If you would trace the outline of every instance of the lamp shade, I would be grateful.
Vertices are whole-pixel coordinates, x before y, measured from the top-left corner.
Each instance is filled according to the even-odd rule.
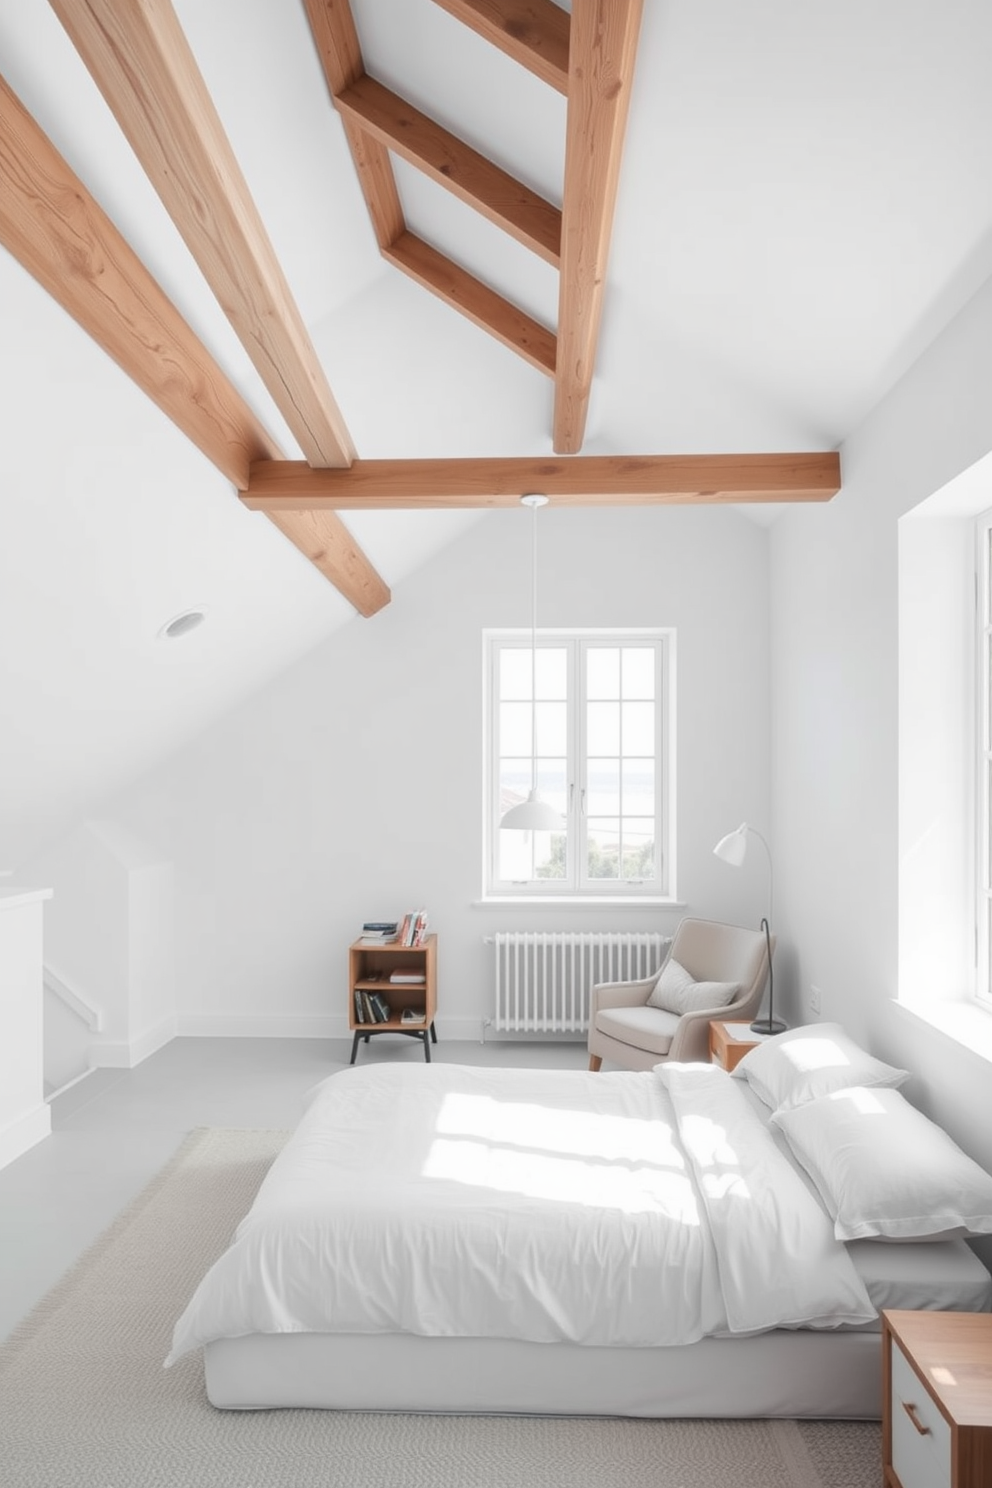
[[[745,858],[747,847],[747,836],[748,828],[746,823],[742,823],[736,830],[725,836],[717,843],[713,850],[714,854],[724,861],[734,866],[741,866]]]
[[[556,831],[562,830],[565,824],[565,819],[554,807],[540,798],[536,790],[531,789],[526,800],[509,809],[500,820],[500,829],[507,828],[519,830]]]

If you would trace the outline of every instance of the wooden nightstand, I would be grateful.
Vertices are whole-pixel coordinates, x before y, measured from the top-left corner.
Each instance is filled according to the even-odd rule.
[[[992,1482],[992,1314],[918,1311],[883,1311],[883,1466],[886,1488],[987,1488]]]
[[[712,1020],[709,1025],[709,1054],[711,1063],[716,1063],[729,1072],[733,1070],[742,1058],[762,1040],[764,1036],[751,1032],[747,1023],[740,1023]]]

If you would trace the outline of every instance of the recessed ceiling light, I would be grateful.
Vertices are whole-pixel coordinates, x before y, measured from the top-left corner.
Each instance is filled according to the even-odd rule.
[[[202,608],[190,608],[179,613],[163,625],[158,632],[158,638],[163,639],[176,639],[189,634],[200,626],[206,618],[206,611]]]

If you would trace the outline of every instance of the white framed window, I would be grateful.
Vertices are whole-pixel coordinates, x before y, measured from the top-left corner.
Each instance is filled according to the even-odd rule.
[[[992,510],[981,515],[976,522],[976,661],[975,711],[976,723],[976,768],[974,797],[976,805],[976,861],[974,879],[976,894],[976,999],[992,1010]]]
[[[628,631],[540,631],[533,652],[531,631],[486,631],[484,637],[486,745],[485,768],[485,896],[666,899],[674,895],[674,716],[675,634],[672,630]],[[563,817],[562,831],[501,830],[502,815],[535,788]]]

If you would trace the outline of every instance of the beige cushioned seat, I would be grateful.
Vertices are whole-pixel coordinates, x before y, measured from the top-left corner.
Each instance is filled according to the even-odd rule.
[[[680,1020],[676,1014],[646,1006],[637,1005],[632,1007],[610,1008],[599,1011],[596,1028],[604,1035],[655,1053],[659,1059],[667,1055]]]

